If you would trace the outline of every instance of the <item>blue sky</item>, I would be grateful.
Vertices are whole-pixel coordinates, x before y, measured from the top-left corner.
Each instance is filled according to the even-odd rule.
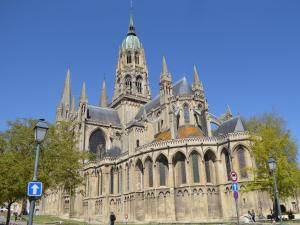
[[[166,55],[168,66],[174,81],[178,80],[185,74],[190,82],[192,79],[193,64],[197,65],[212,114],[221,115],[229,104],[234,114],[240,114],[247,117],[265,112],[274,111],[284,117],[295,138],[300,141],[300,103],[299,99],[300,69],[300,1],[257,0],[248,1],[218,0],[134,0],[134,16],[137,33],[145,48],[152,91],[155,96],[158,92],[158,85],[162,56]],[[12,0],[0,0],[0,94],[1,98],[0,117],[0,131],[7,128],[6,121],[18,118],[44,118],[50,122],[54,121],[56,107],[60,98],[68,64],[71,69],[72,91],[77,101],[82,83],[85,80],[90,104],[98,104],[102,79],[106,76],[109,97],[111,98],[113,88],[118,49],[127,32],[130,0],[111,0],[107,1],[85,0],[22,1]]]

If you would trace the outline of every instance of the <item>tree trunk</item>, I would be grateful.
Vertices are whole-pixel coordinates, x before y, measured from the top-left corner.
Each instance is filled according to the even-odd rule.
[[[12,202],[10,202],[9,204],[8,202],[7,211],[7,216],[6,221],[6,225],[9,225],[10,221],[11,212],[11,208]]]

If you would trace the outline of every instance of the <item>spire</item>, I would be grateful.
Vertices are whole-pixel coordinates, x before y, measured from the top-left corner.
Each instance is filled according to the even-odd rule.
[[[129,22],[129,26],[127,36],[131,35],[136,36],[135,30],[134,21],[132,13],[131,12]]]
[[[85,82],[83,82],[82,89],[81,88],[80,102],[86,102],[87,101],[86,88]]]
[[[201,81],[200,82],[199,77],[196,65],[194,63],[194,73],[193,88],[195,90],[202,90],[203,92],[203,85]]]
[[[168,72],[166,60],[164,55],[163,57],[162,62],[162,72],[160,73],[165,74],[169,73]]]
[[[160,77],[160,81],[165,80],[167,77],[170,82],[171,80],[171,75],[168,71],[166,60],[165,56],[163,56],[162,63],[162,69]]]
[[[69,105],[70,107],[71,101],[71,85],[70,72],[70,68],[68,67],[67,71],[66,78],[64,86],[64,89],[62,95],[60,104],[63,105]]]
[[[100,100],[100,106],[103,107],[108,107],[108,98],[106,92],[106,83],[104,78],[102,85],[101,95]]]

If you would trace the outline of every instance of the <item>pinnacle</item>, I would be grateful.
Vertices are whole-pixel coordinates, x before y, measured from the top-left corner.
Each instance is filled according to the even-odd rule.
[[[168,72],[166,60],[165,56],[163,56],[162,63],[162,72],[160,73],[164,74],[167,74]]]
[[[101,95],[100,100],[100,106],[103,107],[108,107],[108,99],[106,91],[106,83],[104,78],[102,85]]]
[[[84,81],[83,83],[81,91],[80,100],[81,101],[86,101],[87,100],[86,89],[86,85]]]
[[[199,84],[199,77],[196,65],[194,63],[194,82],[195,84]]]

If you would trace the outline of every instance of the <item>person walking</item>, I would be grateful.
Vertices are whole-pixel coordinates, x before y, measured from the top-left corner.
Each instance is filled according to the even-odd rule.
[[[256,222],[255,217],[255,213],[253,208],[251,213],[253,222]]]
[[[110,225],[114,225],[116,218],[116,217],[113,212],[111,212],[110,217]]]

